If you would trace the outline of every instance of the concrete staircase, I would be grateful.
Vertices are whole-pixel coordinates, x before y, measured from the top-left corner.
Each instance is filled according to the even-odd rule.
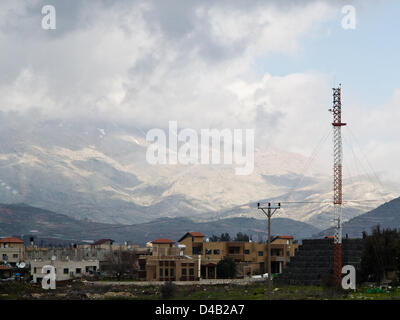
[[[333,239],[311,239],[309,240],[304,240],[295,255],[286,266],[283,271],[274,282],[276,285],[321,285],[324,280],[333,273]],[[353,265],[358,270],[360,266],[360,262],[363,248],[363,239],[343,239],[342,244],[342,265]]]

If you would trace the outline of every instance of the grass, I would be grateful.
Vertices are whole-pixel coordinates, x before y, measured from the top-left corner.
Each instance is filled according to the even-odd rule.
[[[40,286],[26,283],[10,282],[5,283],[0,283],[0,300],[29,299],[49,299],[53,300],[62,299],[88,299],[94,296],[102,299],[111,300],[121,300],[125,299],[134,300],[153,300],[161,298],[161,287],[152,285],[139,287],[127,285],[118,285],[102,286],[88,285],[78,282],[61,286],[57,286],[57,290],[43,290]],[[354,291],[341,291],[335,292],[326,288],[314,286],[283,286],[273,288],[272,299],[277,300],[324,300],[328,299],[349,300],[387,300],[400,299],[400,288],[394,288],[386,292],[374,292],[367,288],[360,288]],[[267,299],[267,294],[265,282],[246,285],[204,285],[176,286],[176,289],[170,299],[177,300],[263,300]],[[103,295],[108,292],[121,293],[113,296]]]

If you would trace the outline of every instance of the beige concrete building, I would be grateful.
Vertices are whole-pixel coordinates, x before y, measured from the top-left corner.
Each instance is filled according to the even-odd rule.
[[[174,246],[174,241],[167,239],[158,239],[152,242],[152,255],[148,256],[141,256],[139,260],[140,270],[139,278],[143,280],[158,280],[156,281],[177,280],[217,279],[217,265],[219,261],[225,257],[230,257],[238,264],[238,277],[243,277],[262,274],[267,272],[268,255],[267,244],[263,243],[235,241],[219,242],[209,242],[202,233],[196,232],[188,232],[183,237],[178,240],[177,246]],[[277,236],[271,242],[271,263],[272,273],[281,273],[286,264],[295,253],[299,245],[293,242],[293,237],[289,236]],[[189,267],[191,269],[190,274],[190,279],[186,276],[188,271],[184,271]],[[166,272],[162,269],[171,269]]]
[[[97,260],[68,261],[53,260],[32,260],[30,263],[31,270],[31,274],[34,282],[39,282],[43,279],[42,268],[46,265],[51,265],[55,267],[56,277],[56,281],[64,281],[80,277],[91,274],[99,269],[99,261]]]
[[[8,263],[14,266],[19,262],[24,261],[25,257],[25,248],[23,240],[14,237],[10,237],[8,238],[4,238],[0,239],[0,263]]]
[[[139,277],[141,280],[152,281],[191,281],[198,280],[200,275],[199,264],[199,260],[188,256],[184,256],[181,248],[174,246],[174,241],[167,239],[157,239],[151,242],[152,254],[145,256],[140,256],[139,261]]]

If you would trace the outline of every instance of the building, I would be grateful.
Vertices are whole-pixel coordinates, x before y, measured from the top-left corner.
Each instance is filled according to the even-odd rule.
[[[112,239],[101,239],[96,241],[90,245],[93,248],[112,249],[112,246],[114,242]]]
[[[267,272],[268,255],[267,244],[263,243],[238,241],[216,242],[209,242],[201,232],[188,232],[178,240],[177,246],[174,246],[174,241],[167,239],[158,239],[151,242],[152,252],[150,256],[140,256],[139,261],[140,270],[139,277],[143,280],[171,281],[178,280],[217,279],[217,265],[219,261],[225,257],[230,257],[238,264],[238,277],[242,277],[262,274]],[[298,247],[291,236],[276,236],[271,242],[271,268],[272,273],[281,273],[283,269],[290,260],[290,257],[294,255]]]
[[[175,242],[168,239],[157,239],[151,242],[152,251],[150,255],[145,256],[143,255],[139,257],[139,277],[141,280],[152,281],[192,281],[200,279],[199,259],[184,255],[180,247],[174,246]]]
[[[15,237],[7,237],[9,238],[4,238],[0,239],[0,262],[5,263],[7,263],[13,266],[14,266],[19,262],[23,261],[25,258],[25,248],[23,240],[20,239]]]
[[[111,254],[120,251],[128,251],[137,252],[144,255],[149,250],[146,248],[141,248],[137,245],[127,244],[114,244],[112,239],[102,239],[90,244],[79,244],[68,247],[55,248],[45,247],[29,246],[25,248],[25,254],[27,261],[34,260],[50,260],[53,256],[58,260],[89,260],[87,259],[98,260],[101,262],[105,262]]]
[[[99,260],[84,260],[78,261],[64,260],[34,260],[30,262],[31,274],[33,278],[33,282],[40,282],[43,278],[42,268],[47,265],[51,265],[55,267],[56,277],[56,281],[64,281],[80,277],[91,274],[99,269]]]

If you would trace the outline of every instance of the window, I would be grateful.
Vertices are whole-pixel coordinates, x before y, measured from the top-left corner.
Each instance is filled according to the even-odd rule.
[[[281,250],[279,249],[272,249],[271,251],[271,255],[274,256],[281,256]]]
[[[165,266],[169,266],[169,261],[165,261],[165,265],[164,263]]]
[[[191,268],[189,270],[189,275],[192,276],[194,275],[194,270],[195,269]]]
[[[170,269],[170,277],[174,277],[174,269]]]
[[[18,258],[18,254],[13,254],[13,258]]]
[[[229,254],[239,254],[240,252],[240,247],[229,247]]]
[[[212,252],[212,250],[210,249],[206,249],[205,252],[206,256],[207,254],[211,254]]]
[[[250,255],[250,251],[251,250],[248,249],[244,250],[244,253],[248,255],[249,253]]]
[[[160,261],[159,264],[161,266],[163,266],[164,265],[164,261]]]
[[[182,263],[181,266],[184,267],[187,265],[186,263]]]
[[[165,269],[165,277],[168,277],[168,270],[170,269]]]
[[[35,275],[37,272],[37,268],[35,266],[33,272]]]
[[[258,256],[263,256],[263,251],[258,251]]]
[[[290,256],[290,252],[288,250],[287,252],[287,256]]]
[[[220,254],[220,250],[219,249],[215,249],[214,251],[214,255],[219,255]]]
[[[7,254],[3,254],[2,257],[2,259],[5,260],[3,261],[8,260],[8,258]]]
[[[160,278],[163,277],[163,270],[161,267],[159,270],[159,274]]]
[[[202,247],[200,246],[196,247],[193,247],[192,249],[192,253],[193,255],[197,254],[201,254],[202,252]]]
[[[183,269],[182,270],[182,276],[186,276],[187,274],[187,269],[185,268]]]
[[[90,272],[89,271],[89,266],[86,266],[86,273]]]
[[[63,271],[64,274],[68,274],[69,273],[69,269],[68,268],[64,268]]]
[[[77,274],[81,274],[81,268],[76,268],[76,272]]]

